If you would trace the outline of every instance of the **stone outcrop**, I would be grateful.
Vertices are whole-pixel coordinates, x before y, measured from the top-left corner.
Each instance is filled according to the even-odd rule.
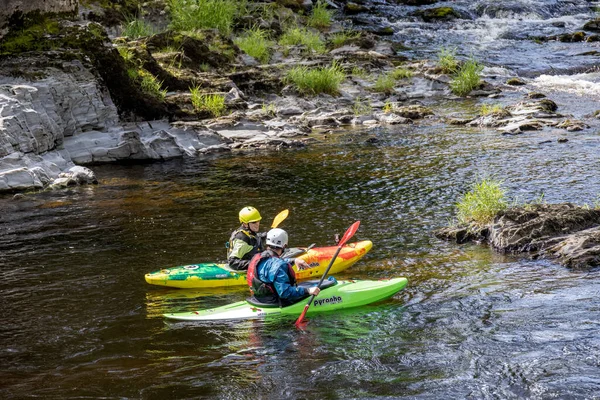
[[[535,258],[546,258],[553,259],[570,268],[588,268],[600,266],[600,209],[576,206],[569,203],[561,204],[537,204],[512,208],[498,214],[492,224],[483,227],[469,226],[447,227],[434,231],[437,237],[462,243],[470,241],[484,241],[497,251],[504,253],[519,254],[526,254]]]
[[[0,28],[4,27],[7,23],[11,16],[15,13],[25,14],[33,12],[48,13],[72,13],[77,11],[78,5],[78,0],[0,0]]]

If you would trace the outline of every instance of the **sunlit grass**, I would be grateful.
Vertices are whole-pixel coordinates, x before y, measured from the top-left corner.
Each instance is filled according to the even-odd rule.
[[[167,91],[162,89],[162,82],[157,79],[156,77],[146,70],[141,69],[137,71],[137,77],[139,80],[142,91],[147,94],[161,101],[164,101]]]
[[[307,21],[307,25],[312,27],[321,28],[329,27],[331,25],[333,12],[327,9],[327,3],[323,1],[319,0],[313,8],[312,12]]]
[[[381,93],[392,93],[397,80],[390,74],[386,74],[378,77],[373,87],[373,91]]]
[[[192,104],[195,110],[200,111],[205,111],[209,112],[212,116],[217,117],[223,115],[225,108],[225,98],[223,95],[215,94],[205,94],[201,93],[199,87],[194,87],[190,89]]]
[[[279,44],[284,46],[293,45],[304,45],[308,50],[317,52],[318,53],[323,53],[326,51],[324,43],[319,34],[311,31],[306,28],[296,27],[292,27],[285,31],[279,40]]]
[[[484,178],[473,185],[472,189],[464,195],[460,201],[456,204],[457,210],[457,218],[460,223],[467,224],[485,225],[491,223],[497,213],[506,209],[507,205],[506,192],[500,181],[490,178]]]
[[[497,104],[495,105],[484,104],[481,106],[480,113],[482,115],[499,114],[504,113],[504,110],[502,106]]]
[[[441,48],[438,53],[437,58],[438,56],[437,66],[441,69],[443,73],[450,74],[454,73],[458,70],[459,64],[455,54],[456,53],[456,49]]]
[[[243,36],[235,40],[235,42],[244,52],[258,60],[262,63],[266,63],[270,60],[271,50],[273,43],[268,39],[266,31],[265,31],[256,27],[246,31]]]
[[[458,71],[450,83],[450,87],[453,93],[459,96],[464,96],[470,93],[474,89],[478,87],[480,83],[480,74],[484,67],[472,58],[463,64]]]
[[[226,35],[232,31],[233,23],[235,17],[247,5],[245,0],[236,1],[232,0],[168,0],[169,9],[171,20],[171,26],[174,30],[181,31],[193,31],[201,29],[217,29]]]
[[[288,71],[285,77],[285,81],[293,83],[298,90],[303,93],[314,94],[324,93],[329,94],[337,94],[339,90],[339,86],[345,78],[345,74],[338,64],[334,63],[330,67],[308,68],[304,66],[295,67]]]
[[[397,67],[399,68],[394,69],[390,74],[393,78],[397,80],[406,78],[410,78],[413,76],[413,72],[405,68]]]
[[[333,48],[337,48],[341,47],[351,40],[357,39],[360,35],[360,32],[342,31],[341,32],[337,32],[333,34],[328,38],[331,43]]]

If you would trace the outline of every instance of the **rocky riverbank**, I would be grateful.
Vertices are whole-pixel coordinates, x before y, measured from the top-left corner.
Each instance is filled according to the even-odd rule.
[[[436,231],[435,235],[440,238],[460,243],[475,242],[485,242],[498,252],[514,254],[524,254],[534,258],[541,258],[555,260],[566,267],[576,269],[588,269],[600,266],[600,209],[578,206],[568,203],[562,204],[534,204],[521,207],[514,207],[497,214],[492,223],[484,226],[471,225],[445,227]]]
[[[370,10],[368,3],[328,2],[327,6],[333,18],[327,26],[309,26],[311,11],[326,4],[307,1],[247,2],[245,14],[237,16],[229,34],[213,28],[192,32],[175,30],[168,12],[173,12],[163,0],[149,3],[87,1],[79,4],[78,13],[43,15],[35,12],[10,19],[0,51],[0,191],[21,191],[96,180],[90,167],[97,163],[158,160],[180,157],[199,157],[212,152],[224,152],[273,147],[301,147],[342,126],[375,126],[391,124],[436,123],[492,127],[507,135],[549,127],[567,132],[586,128],[585,123],[558,113],[559,106],[539,93],[524,93],[524,101],[477,115],[436,115],[423,99],[453,100],[461,98],[452,92],[452,76],[434,60],[409,60],[397,53],[403,44],[389,40],[386,27],[355,30],[346,28],[348,20],[358,27]],[[287,72],[298,65],[310,70],[335,66],[345,77],[333,93],[309,93],[290,83]],[[268,60],[259,60],[243,52],[235,39],[254,26],[264,30],[273,41]],[[518,88],[519,80],[499,79],[484,68],[480,82],[465,96],[493,98]],[[159,33],[123,36],[123,27],[136,21],[125,21],[126,12],[134,12],[161,28]],[[303,43],[288,45],[275,41],[283,36],[288,26],[296,26],[322,40],[317,48]],[[413,16],[432,23],[466,16],[450,7],[428,8]],[[195,104],[193,90],[223,98],[223,111],[217,114]],[[430,2],[415,2],[414,7],[427,6]]]

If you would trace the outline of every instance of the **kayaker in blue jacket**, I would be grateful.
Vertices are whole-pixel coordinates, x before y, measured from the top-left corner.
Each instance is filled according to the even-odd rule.
[[[240,210],[239,215],[240,227],[232,233],[229,242],[228,265],[235,270],[247,270],[251,259],[254,255],[264,251],[263,240],[264,234],[259,233],[260,226],[260,222],[262,218],[259,212],[255,207],[247,206]]]
[[[286,232],[278,227],[270,230],[267,234],[266,240],[267,250],[254,256],[249,265],[247,276],[247,280],[251,291],[256,299],[262,303],[278,304],[284,306],[292,304],[310,295],[318,295],[320,290],[317,286],[307,289],[296,286],[295,274],[291,264],[294,263],[301,269],[309,268],[309,266],[303,259],[284,259],[280,258],[288,243],[288,236]]]

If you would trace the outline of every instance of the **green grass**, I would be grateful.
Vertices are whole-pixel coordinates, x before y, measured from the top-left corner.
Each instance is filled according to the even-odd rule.
[[[302,66],[294,67],[286,73],[284,80],[289,83],[293,83],[301,93],[314,94],[324,93],[333,95],[338,93],[339,86],[345,78],[345,74],[338,64],[334,63],[331,66],[318,68],[309,68]]]
[[[392,93],[397,80],[390,74],[386,74],[378,77],[373,87],[373,91],[383,93]]]
[[[480,110],[480,114],[483,115],[498,114],[503,113],[504,110],[502,106],[497,104],[495,105],[483,104]]]
[[[126,62],[127,63],[133,63],[134,61],[134,54],[132,50],[126,47],[117,47],[117,49],[120,55]]]
[[[295,45],[303,45],[310,51],[314,51],[318,53],[324,53],[326,50],[325,45],[319,34],[311,31],[306,28],[297,27],[293,27],[285,31],[286,32],[279,38],[279,44],[284,46]]]
[[[258,60],[262,63],[266,63],[269,61],[271,54],[271,50],[273,43],[268,39],[266,31],[265,31],[256,27],[246,31],[243,36],[235,40],[235,42],[244,52]]]
[[[337,32],[333,34],[329,37],[329,41],[330,41],[333,48],[337,48],[341,47],[350,41],[356,39],[360,37],[360,32],[344,31],[340,31],[342,32]]]
[[[132,39],[136,39],[153,35],[157,31],[154,26],[141,19],[137,18],[126,21],[125,25],[122,26],[122,35],[128,38]]]
[[[224,0],[168,0],[168,4],[171,18],[171,28],[178,31],[193,31],[203,29],[218,29],[221,33],[228,34],[232,31],[233,23],[235,16],[241,14],[246,7],[246,1]]]
[[[491,178],[484,178],[479,182],[474,184],[471,191],[467,192],[460,201],[456,204],[457,210],[457,218],[460,223],[467,224],[473,223],[481,226],[491,223],[497,213],[506,209],[507,207],[506,193],[501,182]]]
[[[373,110],[372,105],[371,105],[369,100],[368,99],[364,100],[359,97],[357,97],[354,102],[352,108],[352,110],[355,116],[366,115],[371,114]]]
[[[197,111],[206,111],[210,113],[213,117],[218,117],[224,114],[225,108],[225,98],[223,95],[213,94],[205,94],[201,93],[199,87],[194,87],[190,89],[192,104]]]
[[[394,107],[395,108],[393,104],[389,102],[386,102],[383,107],[382,110],[385,114],[388,114],[394,111]]]
[[[355,77],[364,78],[366,78],[368,75],[367,70],[366,72],[363,68],[356,66],[354,66],[351,71],[351,75]]]
[[[411,78],[413,76],[413,72],[405,68],[402,68],[398,67],[391,72],[390,75],[396,80],[407,78]]]
[[[164,101],[167,91],[162,89],[162,82],[158,81],[156,77],[150,73],[142,69],[137,71],[137,78],[139,78],[140,85],[143,92],[161,101]]]
[[[327,3],[319,0],[315,6],[313,7],[311,15],[307,18],[307,25],[312,27],[319,28],[325,28],[331,26],[332,19],[333,13],[327,9]]]
[[[480,83],[480,74],[484,67],[472,58],[462,65],[450,83],[450,87],[453,93],[459,96],[464,96],[470,93],[474,89],[478,87]]]
[[[450,74],[455,73],[458,69],[459,63],[455,55],[456,49],[441,48],[438,53],[438,57],[437,66],[441,69],[443,73]]]

